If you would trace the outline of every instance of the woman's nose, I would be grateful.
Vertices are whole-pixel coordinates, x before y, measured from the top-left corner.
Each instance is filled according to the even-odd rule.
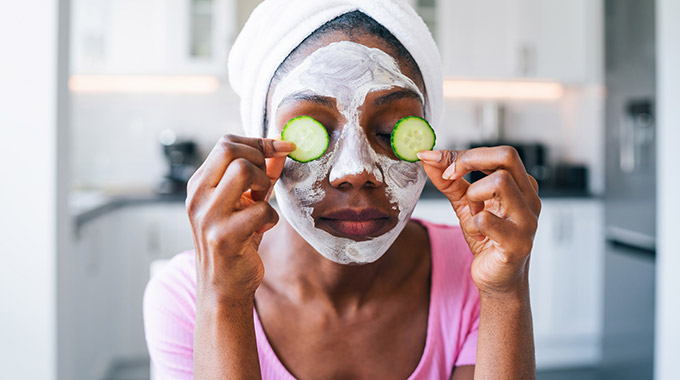
[[[375,188],[382,186],[382,175],[377,167],[375,170],[369,171],[365,169],[359,172],[348,173],[333,177],[330,181],[331,186],[338,188],[360,188],[364,187]]]
[[[383,175],[376,160],[378,156],[372,149],[361,126],[345,126],[351,130],[344,131],[343,135],[337,145],[335,154],[335,158],[332,163],[329,179],[331,186],[338,188],[348,187],[359,188],[365,187],[376,188],[383,184]]]

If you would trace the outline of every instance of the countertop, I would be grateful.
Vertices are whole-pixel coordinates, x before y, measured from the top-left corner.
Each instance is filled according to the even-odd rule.
[[[92,220],[124,207],[160,203],[184,203],[186,196],[185,194],[168,194],[170,195],[159,194],[152,191],[117,192],[111,193],[104,191],[89,190],[87,191],[72,191],[69,201],[69,210],[74,222],[76,230],[80,229],[83,225]]]
[[[555,188],[555,187],[544,186],[539,188],[539,197],[543,199],[562,198],[568,198],[591,199],[597,198],[598,196],[586,190],[576,189]],[[443,194],[436,189],[428,180],[421,196],[421,199],[433,199],[444,198]]]
[[[124,207],[162,203],[184,203],[186,194],[159,194],[149,190],[138,190],[126,192],[117,192],[113,193],[95,190],[86,191],[72,191],[69,204],[69,209],[77,230],[90,221]],[[539,188],[539,196],[543,199],[565,199],[569,198],[584,199],[592,199],[598,197],[585,191],[549,188]],[[443,200],[447,198],[428,182],[423,191],[420,199],[427,200]]]

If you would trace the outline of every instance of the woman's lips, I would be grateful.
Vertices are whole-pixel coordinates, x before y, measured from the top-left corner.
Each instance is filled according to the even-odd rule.
[[[346,220],[325,220],[325,223],[334,231],[343,236],[362,237],[374,236],[385,226],[388,220],[386,219],[375,219],[371,220],[354,221]]]
[[[320,218],[320,222],[337,235],[352,237],[365,237],[378,236],[381,231],[389,222],[390,216],[376,209],[344,209],[324,214]]]

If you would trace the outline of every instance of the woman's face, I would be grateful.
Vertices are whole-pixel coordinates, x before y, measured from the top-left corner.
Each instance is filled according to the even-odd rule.
[[[368,45],[376,46],[374,39],[365,44],[359,42],[341,41],[327,43],[307,55],[300,64],[286,74],[270,91],[268,106],[269,118],[269,137],[277,137],[289,119],[304,115],[312,116],[326,127],[330,137],[329,148],[320,159],[307,163],[299,163],[287,158],[282,175],[276,186],[276,198],[282,212],[288,221],[307,242],[328,259],[341,264],[357,264],[374,262],[386,252],[408,221],[424,185],[425,176],[421,163],[411,163],[398,159],[391,149],[390,135],[396,122],[406,116],[424,116],[424,95],[414,80],[402,72],[397,61],[383,50]]]

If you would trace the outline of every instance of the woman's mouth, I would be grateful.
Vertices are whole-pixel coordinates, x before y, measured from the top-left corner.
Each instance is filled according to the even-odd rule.
[[[390,218],[389,214],[380,211],[372,208],[367,208],[363,209],[343,209],[324,214],[318,219],[317,227],[327,227],[328,232],[338,236],[349,237],[373,237],[381,235],[385,231],[382,231],[389,222]]]

